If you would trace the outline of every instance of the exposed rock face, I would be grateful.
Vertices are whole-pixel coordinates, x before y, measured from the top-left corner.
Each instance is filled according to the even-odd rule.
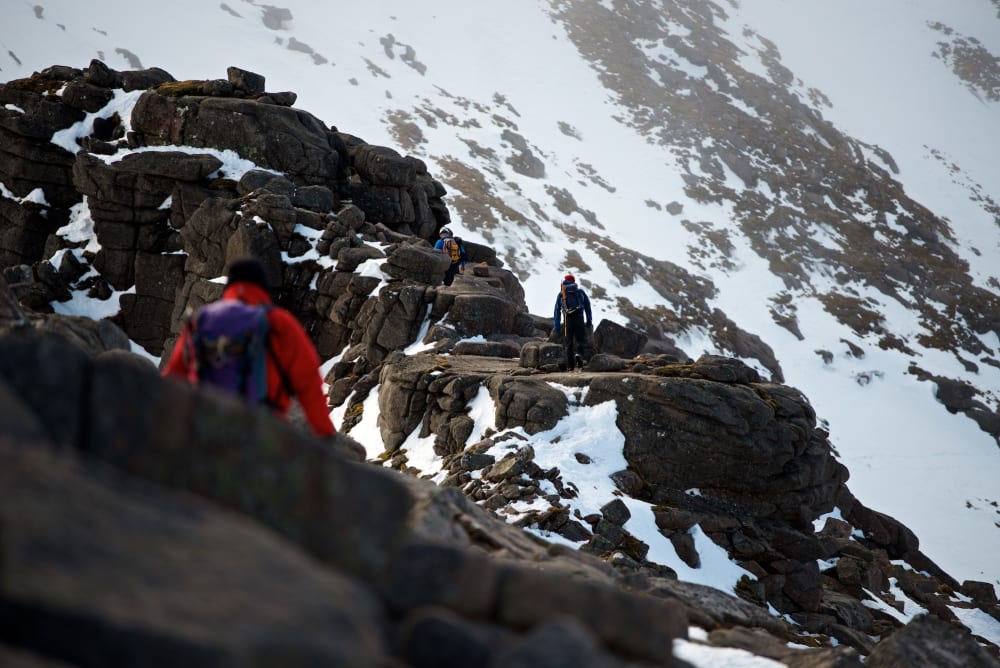
[[[350,142],[306,112],[277,104],[274,96],[263,92],[263,78],[231,67],[228,87],[207,82],[178,82],[160,70],[120,74],[95,61],[88,70],[54,67],[33,78],[0,86],[0,130],[9,138],[0,154],[0,180],[20,198],[40,187],[46,205],[0,199],[4,230],[0,243],[5,266],[39,263],[52,234],[69,220],[69,208],[85,198],[101,250],[90,260],[99,273],[93,291],[136,289],[124,300],[126,332],[155,355],[175,322],[172,305],[178,288],[187,296],[196,288],[185,284],[184,270],[209,279],[219,276],[227,258],[269,245],[279,285],[296,290],[312,282],[319,268],[312,262],[285,281],[276,263],[282,250],[296,258],[305,239],[295,231],[297,224],[324,233],[342,196],[369,204],[361,218],[430,239],[447,219],[447,209],[440,203],[445,189],[431,179],[422,163],[350,137]],[[50,142],[53,135],[72,126],[126,83],[123,91],[148,89],[134,106],[128,138],[118,117],[103,121],[83,142],[76,156]],[[123,149],[175,145],[233,151],[263,167],[286,173],[293,180],[253,177],[238,191],[232,182],[214,178],[222,163],[215,155],[160,151],[133,154],[106,162],[100,157]],[[327,255],[352,273],[361,260],[385,256],[379,249],[358,250],[350,215],[347,225],[328,232]],[[276,238],[244,232],[239,242],[229,242],[241,219],[259,216]],[[341,349],[348,339],[344,331],[324,322],[329,338],[322,347]],[[430,284],[439,279],[436,263],[425,260],[415,274]],[[37,307],[63,295],[58,280],[35,299]],[[34,267],[33,282],[45,285],[40,266]],[[222,204],[227,199],[253,195],[247,202]],[[58,268],[63,284],[77,279]],[[64,85],[72,92],[64,98],[53,93]],[[188,254],[162,259],[150,257],[181,251]],[[305,320],[327,319],[324,312]],[[209,209],[195,215],[207,200]]]
[[[606,319],[596,326],[585,371],[565,373],[563,346],[548,340],[549,318],[528,313],[522,285],[487,246],[469,244],[470,266],[450,287],[440,283],[449,260],[429,243],[449,217],[443,189],[420,161],[327,127],[293,105],[294,93],[268,93],[262,76],[233,67],[220,80],[178,81],[161,69],[117,73],[95,60],[86,71],[60,67],[0,88],[0,179],[20,200],[0,197],[0,407],[0,477],[17,498],[0,515],[0,565],[19,577],[0,578],[1,625],[0,641],[56,659],[116,663],[124,645],[142,662],[153,649],[195,664],[316,660],[347,665],[662,665],[671,661],[671,644],[693,624],[712,632],[709,642],[751,649],[791,665],[858,665],[861,654],[895,659],[911,649],[906,627],[883,606],[902,607],[896,592],[957,626],[951,593],[960,586],[920,552],[917,537],[897,520],[859,504],[806,397],[784,385],[770,349],[717,313],[715,322],[736,349],[765,361],[769,382],[739,360],[708,356],[692,361],[666,341]],[[324,359],[339,358],[327,375],[331,405],[344,408],[343,434],[365,417],[366,401],[377,388],[384,469],[350,460],[358,445],[344,435],[321,445],[291,426],[212,394],[159,378],[153,365],[128,351],[134,342],[153,355],[167,355],[186,316],[221,293],[226,265],[244,254],[262,260],[277,302],[298,316]],[[551,430],[574,409],[614,404],[624,464],[612,477],[617,496],[586,517],[570,509],[579,492],[558,467],[543,468],[534,438]],[[632,512],[622,498],[649,504],[657,529],[688,567],[699,568],[698,533],[725,549],[748,573],[734,593],[679,581],[672,570],[647,558],[651,548],[626,530]],[[124,91],[139,91],[128,136],[121,118],[104,119],[72,153],[49,140]],[[114,319],[96,321],[52,315],[53,305],[83,294],[101,301],[122,292]],[[405,441],[429,437],[444,466],[440,486],[416,478]],[[967,581],[965,605],[1000,618],[992,586]],[[488,399],[494,405],[493,429],[476,435],[471,404]],[[948,625],[936,629],[926,655],[964,645]],[[233,179],[224,173],[223,149],[259,165]],[[66,531],[72,578],[57,553],[30,558]],[[550,532],[581,549],[541,542],[520,527]],[[791,655],[773,642],[825,645]],[[693,280],[670,289],[705,296],[706,287]],[[225,621],[244,608],[252,610],[235,630]],[[835,508],[841,512],[815,531],[812,523]],[[229,569],[222,544],[240,549]],[[50,628],[64,629],[63,642],[51,645]],[[261,592],[251,583],[281,573]],[[74,228],[85,219],[93,223],[92,236]],[[205,588],[219,596],[198,609]],[[159,548],[150,562],[140,557],[150,544]],[[192,554],[204,567],[188,574]],[[40,187],[44,204],[27,197]]]
[[[971,668],[996,666],[998,662],[970,637],[958,634],[946,623],[927,616],[917,618],[909,625],[875,648],[865,665],[878,668],[894,666],[915,665],[931,665],[946,668],[967,667]]]
[[[402,475],[343,459],[337,442],[321,444],[261,412],[250,412],[230,399],[160,378],[151,365],[134,357],[90,356],[57,335],[28,330],[0,339],[0,390],[7,398],[0,445],[4,487],[16,497],[2,512],[4,583],[0,596],[5,638],[33,650],[74,661],[97,657],[110,664],[176,656],[196,665],[215,665],[224,660],[243,662],[262,656],[281,663],[307,656],[350,665],[388,665],[395,644],[385,630],[414,642],[412,627],[432,613],[487,629],[491,638],[474,648],[487,659],[528,642],[554,619],[572,618],[574,643],[656,663],[670,660],[672,639],[686,635],[686,615],[675,602],[622,589],[615,573],[579,554],[554,552],[470,503],[447,499],[432,485],[407,483]],[[408,646],[402,651],[419,656],[446,650]],[[213,505],[170,489],[190,491],[214,501]],[[472,546],[487,545],[492,558]],[[113,467],[100,475],[98,461]],[[61,377],[43,372],[58,367]]]
[[[833,509],[836,491],[847,479],[847,470],[834,459],[824,433],[818,431],[813,410],[801,395],[786,386],[747,381],[757,374],[731,359],[727,367],[743,367],[730,376],[713,377],[715,359],[704,358],[696,364],[679,369],[669,366],[660,368],[656,378],[601,376],[591,381],[588,402],[616,401],[619,408],[619,426],[626,436],[625,455],[631,467],[652,487],[653,496],[660,485],[672,488],[693,487],[736,506],[742,512],[757,518],[774,517],[800,527],[809,527],[812,519]],[[669,378],[677,370],[692,374],[694,378]]]
[[[646,587],[705,610],[703,599],[661,576],[646,559],[648,547],[623,529],[629,511],[611,504],[598,517],[573,517],[568,504],[578,493],[562,479],[560,470],[540,468],[531,445],[510,450],[503,458],[485,453],[518,428],[532,435],[552,429],[570,410],[566,393],[549,385],[549,381],[578,388],[588,406],[613,401],[617,407],[627,468],[612,476],[621,493],[653,503],[657,528],[691,568],[701,563],[691,532],[700,529],[758,579],[741,592],[749,601],[767,602],[812,632],[829,635],[865,654],[872,650],[870,636],[895,626],[896,621],[863,605],[864,591],[889,593],[889,578],[896,578],[908,596],[949,617],[953,616],[930,591],[929,581],[951,588],[959,585],[919,551],[915,535],[892,518],[864,507],[846,489],[847,470],[839,464],[807,401],[793,388],[760,382],[757,373],[736,360],[708,356],[690,365],[651,360],[632,360],[627,372],[515,376],[501,359],[397,355],[386,360],[379,381],[380,426],[391,466],[408,471],[408,456],[398,448],[409,433],[434,437],[434,451],[444,458],[449,474],[441,484],[457,486],[485,507],[500,510],[513,502],[531,505],[547,501],[550,507],[518,515],[517,525],[537,527],[583,543],[582,550],[608,558],[626,573],[634,568],[646,575]],[[467,407],[485,389],[496,405],[496,435],[481,442],[469,441],[473,426]],[[851,524],[832,518],[816,533],[811,522],[838,506]],[[929,580],[892,565],[899,558],[932,575]],[[727,604],[714,603],[709,614],[722,624],[728,619]],[[865,533],[864,542],[851,535],[855,528]],[[540,491],[553,484],[557,496]]]
[[[0,446],[0,478],[9,496],[0,516],[4,531],[3,561],[7,585],[3,589],[5,635],[39,652],[54,653],[69,661],[98,661],[106,665],[245,664],[267,661],[282,664],[321,660],[334,665],[381,665],[388,661],[379,629],[385,624],[385,611],[374,594],[355,579],[321,567],[267,530],[196,497],[178,495],[110,471],[100,480],[87,473],[89,461],[58,454],[43,445],[24,447],[4,438]]]
[[[232,150],[263,167],[294,174],[306,184],[325,185],[336,179],[340,169],[338,153],[333,149],[332,133],[312,115],[289,107],[261,104],[257,101],[222,97],[170,96],[169,86],[163,93],[148,91],[140,98],[132,115],[133,128],[140,135],[136,139],[147,145],[178,145]]]

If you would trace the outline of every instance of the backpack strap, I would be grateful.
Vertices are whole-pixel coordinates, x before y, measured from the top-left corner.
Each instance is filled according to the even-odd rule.
[[[285,371],[280,364],[274,351],[271,342],[270,336],[268,336],[267,347],[267,354],[272,360],[281,380],[282,388],[284,391],[290,398],[295,396],[289,379]]]
[[[271,330],[269,316],[274,305],[266,305],[265,307],[269,325],[266,341],[266,353],[273,363],[281,381],[282,388],[287,396],[291,399],[295,394],[287,374],[281,364],[274,350],[271,335]],[[267,403],[273,404],[269,396]]]
[[[184,323],[182,331],[182,337],[178,340],[178,344],[183,343],[182,352],[182,356],[187,373],[187,380],[193,384],[197,384],[198,378],[198,365],[195,335],[195,323],[193,317],[188,317]]]

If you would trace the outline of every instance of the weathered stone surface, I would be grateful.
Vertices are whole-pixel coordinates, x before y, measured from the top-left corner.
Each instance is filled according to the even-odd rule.
[[[438,362],[432,359],[423,359],[423,364],[417,367],[391,364],[384,367],[380,380],[379,406],[381,419],[380,428],[386,452],[392,452],[423,422],[425,410],[432,400],[428,396],[428,388],[432,374],[439,373],[444,367]]]
[[[98,412],[83,437],[88,449],[101,458],[151,480],[178,485],[256,517],[319,558],[359,573],[373,573],[385,567],[402,535],[409,498],[391,476],[346,462],[302,433],[288,427],[263,411],[250,411],[228,397],[213,397],[211,390],[197,391],[177,381],[162,381],[153,374],[138,373],[113,359],[98,359],[92,371],[91,394],[102,403],[89,408]],[[145,400],[138,411],[125,400],[113,401],[113,397],[143,396]],[[280,479],[272,476],[275,464],[284,472]],[[380,521],[370,524],[365,517],[380,515]],[[366,511],[359,514],[358,503],[365,503]],[[140,441],[135,435],[148,435]],[[341,548],[350,543],[352,550]]]
[[[521,348],[515,341],[460,341],[452,350],[452,354],[459,355],[474,355],[491,357],[518,358],[521,353]]]
[[[617,526],[623,526],[631,517],[631,513],[625,503],[619,499],[615,499],[601,507],[601,512],[606,520]]]
[[[539,368],[547,366],[554,366],[565,361],[565,350],[563,346],[555,343],[537,342],[530,342],[521,347],[520,366],[527,368]]]
[[[231,66],[227,68],[227,77],[230,84],[235,88],[240,90],[249,95],[258,95],[264,93],[265,89],[265,77],[256,73],[236,67]]]
[[[426,287],[418,285],[395,285],[380,292],[373,304],[368,316],[363,338],[369,348],[368,357],[380,362],[389,351],[399,350],[414,342],[427,312]]]
[[[77,401],[86,389],[89,373],[88,353],[81,348],[68,344],[67,339],[57,334],[22,327],[7,333],[0,339],[0,377],[39,418],[54,443],[61,445],[72,445],[76,443],[83,423],[88,419],[86,407]],[[53,401],[53,397],[64,397],[59,401]]]
[[[865,661],[865,665],[871,668],[896,668],[904,666],[932,666],[943,668],[994,668],[998,663],[970,635],[959,630],[947,623],[927,615],[918,615],[903,627],[878,644]]]
[[[961,589],[965,594],[978,601],[990,604],[997,604],[997,596],[995,588],[991,583],[972,580],[964,580],[961,585]]]
[[[872,625],[872,613],[857,598],[835,591],[827,590],[823,592],[820,607],[820,611],[833,615],[843,624],[852,628],[871,634],[873,630]]]
[[[586,365],[586,370],[593,372],[615,372],[624,370],[626,366],[624,360],[615,356],[603,353],[597,353],[588,359]]]
[[[296,188],[292,197],[292,204],[297,207],[302,208],[321,213],[326,213],[332,211],[335,205],[335,198],[333,192],[325,186],[314,185]]]
[[[366,220],[373,223],[383,223],[392,228],[407,233],[414,232],[409,224],[416,222],[416,212],[411,198],[406,189],[392,186],[360,185],[352,183],[349,193],[350,198],[354,204],[365,212]]]
[[[79,79],[68,82],[63,91],[61,97],[63,102],[72,107],[91,113],[95,113],[104,107],[113,97],[113,93],[107,88],[94,85]]]
[[[264,167],[297,175],[303,183],[322,185],[334,178],[338,170],[337,153],[331,150],[327,129],[319,120],[306,112],[282,106],[261,104],[250,100],[214,97],[194,97],[170,98],[149,91],[138,100],[132,116],[133,127],[151,145],[172,144],[232,150]],[[188,107],[197,107],[197,113],[184,113]]]
[[[571,615],[608,646],[650,661],[665,661],[672,657],[672,640],[687,636],[687,619],[682,607],[669,601],[627,592],[594,582],[554,579],[535,569],[513,568],[504,571],[500,586],[497,616],[511,626],[529,627],[563,615]]]
[[[512,333],[515,328],[515,319],[520,310],[519,305],[504,296],[489,294],[457,294],[448,312],[448,320],[460,335],[466,336],[479,335],[487,336],[499,333]]]
[[[214,278],[224,275],[226,251],[227,244],[240,218],[231,203],[215,198],[204,200],[180,232],[186,249],[190,249],[185,266],[185,270],[203,278]]]
[[[641,332],[628,328],[606,319],[601,319],[593,333],[593,340],[596,351],[628,359],[638,355],[647,343],[648,337]]]
[[[86,112],[63,103],[56,97],[37,93],[30,78],[7,83],[0,86],[0,102],[5,106],[0,111],[0,126],[18,136],[48,142],[56,131],[67,128],[84,118]],[[62,82],[52,77],[50,85],[56,88],[60,87]],[[5,108],[9,103],[22,111]]]
[[[211,154],[192,154],[187,152],[166,150],[142,152],[131,154],[107,165],[112,174],[104,176],[95,164],[88,162],[86,170],[82,168],[78,185],[82,190],[94,183],[93,192],[84,190],[85,194],[110,199],[115,195],[115,188],[125,187],[136,194],[121,201],[126,204],[137,205],[135,196],[144,194],[149,188],[142,185],[156,183],[153,177],[163,177],[172,181],[200,181],[219,169],[223,161]],[[159,206],[163,201],[151,200],[150,205]],[[77,160],[85,160],[88,156],[80,155]]]
[[[401,244],[388,255],[383,271],[395,278],[412,280],[429,285],[440,285],[443,279],[444,274],[450,263],[446,255],[428,246]]]
[[[107,471],[97,480],[69,455],[55,456],[40,448],[20,448],[0,437],[0,481],[8,496],[0,512],[3,529],[2,557],[5,573],[0,610],[5,636],[16,637],[22,646],[71,661],[121,664],[210,666],[271,661],[283,664],[320,660],[335,665],[376,665],[386,660],[387,653],[381,630],[384,620],[378,600],[360,584],[322,568],[298,550],[243,518],[190,495],[174,493]]]
[[[121,73],[111,68],[101,60],[93,59],[89,64],[87,69],[83,71],[83,76],[84,80],[97,86],[109,88],[121,86],[122,80]]]
[[[659,578],[653,581],[650,592],[658,596],[682,603],[689,609],[698,611],[702,614],[707,615],[718,625],[735,625],[764,628],[773,631],[780,631],[785,628],[784,622],[771,616],[761,607],[722,592],[715,588],[693,583]]]
[[[391,610],[400,613],[430,605],[443,607],[473,618],[488,618],[492,613],[496,598],[500,574],[493,562],[485,556],[472,551],[442,545],[414,543],[406,546],[395,561],[384,584],[384,596]]]
[[[551,429],[567,412],[568,401],[564,393],[552,387],[547,382],[530,379],[494,377],[489,380],[490,391],[497,405],[497,427],[502,429],[521,424],[529,434]]]
[[[814,413],[802,397],[785,387],[770,385],[744,385],[693,379],[664,379],[655,381],[648,377],[624,378],[613,374],[593,377],[587,401],[593,404],[615,399],[620,411],[619,426],[626,435],[625,457],[649,483],[684,489],[692,487],[743,505],[756,514],[781,517],[803,527],[810,518],[832,508],[835,490],[846,478],[846,471],[833,457],[828,445],[816,433]]]
[[[461,668],[467,666],[482,666],[491,665],[498,648],[509,644],[512,633],[502,634],[494,627],[475,622],[442,608],[429,606],[416,610],[405,618],[401,626],[399,642],[401,653],[409,665],[448,668]]]
[[[184,256],[175,254],[171,255],[139,253],[136,257],[135,294],[121,295],[122,319],[127,328],[126,332],[130,338],[155,355],[162,353],[164,341],[171,335],[170,320],[178,294],[184,282]]]
[[[402,156],[391,148],[368,145],[362,145],[355,150],[353,156],[353,164],[359,175],[368,182],[374,185],[408,188],[414,185],[417,169],[415,162]]]
[[[525,668],[547,666],[560,666],[584,668],[614,668],[622,666],[622,662],[602,649],[591,631],[581,623],[571,618],[565,619],[558,618],[541,625],[519,640],[508,643],[495,659],[496,665]]]
[[[736,628],[715,629],[709,633],[709,643],[714,646],[742,649],[750,652],[755,655],[772,659],[792,668],[859,668],[863,665],[857,652],[851,648],[843,647],[813,650],[798,646],[792,647],[760,629]]]
[[[122,89],[128,92],[149,89],[164,83],[175,81],[174,77],[163,69],[156,67],[140,70],[130,70],[121,72],[121,81]]]

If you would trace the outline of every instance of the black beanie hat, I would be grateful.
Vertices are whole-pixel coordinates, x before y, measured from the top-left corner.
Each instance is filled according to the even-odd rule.
[[[263,266],[258,260],[252,257],[246,257],[235,260],[230,264],[227,276],[227,285],[242,281],[256,284],[262,287],[266,290],[269,290],[269,282]]]

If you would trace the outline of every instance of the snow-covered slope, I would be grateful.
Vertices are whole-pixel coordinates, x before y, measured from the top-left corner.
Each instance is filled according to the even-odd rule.
[[[739,356],[768,375],[776,371],[810,398],[851,474],[850,488],[865,504],[898,518],[918,534],[923,551],[955,577],[1000,582],[1000,487],[1000,447],[967,416],[949,414],[910,368],[975,385],[976,399],[995,414],[1000,390],[1000,341],[995,307],[1000,289],[1000,182],[995,165],[1000,139],[1000,11],[995,0],[892,0],[875,7],[861,0],[621,1],[525,0],[513,3],[281,0],[273,5],[247,0],[208,5],[198,0],[102,2],[97,9],[73,0],[8,3],[0,36],[0,79],[11,80],[56,63],[84,67],[95,57],[120,70],[159,66],[179,79],[223,78],[231,64],[266,75],[268,89],[298,92],[297,106],[348,133],[420,157],[447,187],[455,227],[463,237],[490,243],[521,278],[533,313],[549,313],[560,276],[573,270],[592,294],[597,317],[638,323],[671,340],[691,357],[710,351]]]

